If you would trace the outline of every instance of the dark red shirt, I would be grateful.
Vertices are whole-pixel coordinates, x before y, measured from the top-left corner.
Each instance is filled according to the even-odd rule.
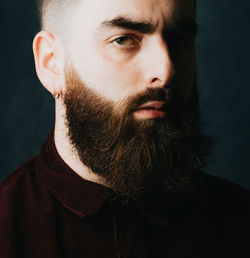
[[[54,142],[53,134],[51,134],[42,149],[40,154],[27,161],[0,184],[0,258],[12,258],[16,257],[33,258],[119,258],[181,258],[250,257],[250,195],[248,190],[229,182],[210,176],[204,176],[204,181],[194,192],[179,196],[175,201],[157,201],[148,207],[132,202],[125,204],[119,199],[114,200],[112,191],[104,186],[84,180],[68,167],[58,154]]]

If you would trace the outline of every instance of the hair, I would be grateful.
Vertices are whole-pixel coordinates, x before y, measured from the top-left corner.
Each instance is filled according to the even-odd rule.
[[[70,14],[78,5],[82,0],[36,0],[38,9],[39,19],[40,28],[43,30],[56,30],[59,32],[65,31],[65,26],[67,26],[69,21],[71,17]],[[196,10],[196,0],[194,0],[195,8]],[[53,28],[52,26],[53,23]]]
[[[82,0],[36,0],[37,4],[39,22],[41,31],[42,30],[48,30],[53,32],[57,32],[62,34],[70,23],[70,19],[72,18],[71,14]]]

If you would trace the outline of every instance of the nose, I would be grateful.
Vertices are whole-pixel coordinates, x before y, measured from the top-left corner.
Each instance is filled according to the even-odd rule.
[[[143,73],[145,77],[147,87],[164,87],[170,83],[172,78],[174,74],[174,69],[167,44],[161,36],[156,36],[150,40],[145,48],[145,53],[143,65]]]

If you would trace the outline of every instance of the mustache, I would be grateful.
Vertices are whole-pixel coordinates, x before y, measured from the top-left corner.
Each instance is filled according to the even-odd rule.
[[[160,88],[149,88],[144,91],[135,95],[132,96],[127,99],[125,104],[129,107],[130,107],[130,110],[134,110],[136,109],[143,104],[150,101],[160,101],[167,102],[169,99],[171,93],[168,89]]]
[[[123,111],[127,114],[130,114],[140,107],[142,105],[148,102],[155,101],[159,101],[164,103],[162,108],[169,112],[176,113],[178,110],[178,114],[185,105],[186,101],[181,98],[178,94],[174,87],[169,86],[167,87],[148,88],[144,91],[131,96],[126,99],[120,104],[119,105],[119,109],[122,105],[123,106],[125,110]]]

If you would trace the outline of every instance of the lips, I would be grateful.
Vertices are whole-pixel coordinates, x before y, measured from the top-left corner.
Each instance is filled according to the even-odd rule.
[[[135,109],[133,113],[135,118],[139,120],[152,119],[156,119],[163,118],[166,116],[165,107],[165,102],[161,101],[150,101],[152,102],[148,102],[140,106],[138,107],[140,108]]]
[[[135,110],[150,109],[163,109],[165,104],[165,102],[161,101],[150,101],[152,102],[148,102],[142,105],[137,109]]]

